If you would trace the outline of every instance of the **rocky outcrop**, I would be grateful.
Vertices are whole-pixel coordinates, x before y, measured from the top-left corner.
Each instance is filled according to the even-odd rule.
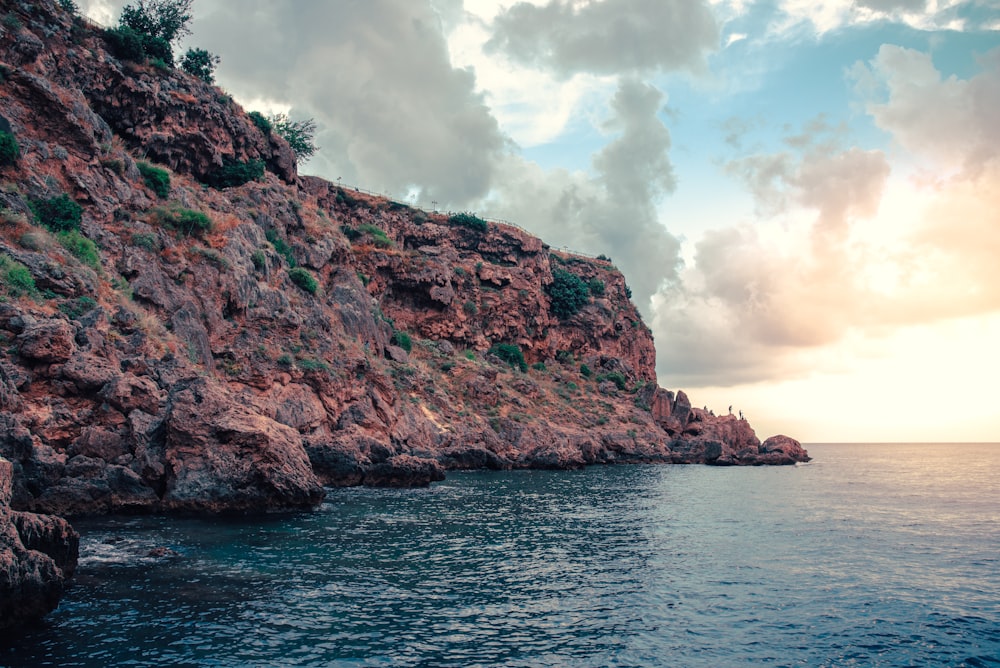
[[[261,511],[275,506],[308,507],[318,504],[324,494],[311,468],[297,430],[251,410],[233,398],[218,384],[201,377],[175,386],[166,411],[162,477],[153,484],[164,489],[161,506],[166,510],[232,511]]]
[[[35,291],[0,287],[0,452],[12,462],[11,506],[18,510],[73,515],[113,512],[238,511],[309,507],[319,502],[323,485],[427,485],[450,468],[569,468],[601,463],[652,462],[731,464],[785,464],[808,459],[799,445],[782,437],[760,443],[748,422],[694,408],[685,393],[657,387],[652,336],[629,297],[625,279],[609,260],[558,252],[518,227],[427,212],[296,174],[294,156],[283,139],[265,134],[221,91],[181,72],[122,61],[110,54],[100,31],[46,0],[14,4],[0,32],[2,114],[22,149],[17,164],[0,168],[0,255],[32,275]],[[83,207],[79,233],[94,244],[98,262],[82,262],[32,216],[31,202],[65,195]],[[570,315],[554,307],[551,285],[564,271],[586,286],[582,307]],[[236,186],[213,179],[222,166],[255,162],[266,165],[264,176]],[[140,155],[168,172],[171,184],[165,198],[150,188],[137,167]],[[201,213],[212,223],[207,230],[186,229],[176,218]]]
[[[13,479],[13,464],[0,458],[0,629],[11,627],[37,619],[55,609],[61,597],[67,579],[72,576],[78,557],[78,535],[65,520],[56,517],[13,511],[10,507]]]

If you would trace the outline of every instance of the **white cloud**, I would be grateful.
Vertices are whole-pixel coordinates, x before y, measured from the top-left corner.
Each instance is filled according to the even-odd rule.
[[[103,25],[108,26],[116,23],[121,8],[125,3],[120,0],[115,1],[107,0],[79,0],[78,3],[81,13]]]
[[[435,200],[459,207],[489,191],[497,162],[511,147],[476,86],[474,73],[452,65],[442,30],[441,17],[428,2],[397,3],[390,0],[369,0],[363,3],[330,3],[317,0],[247,0],[237,3],[203,0],[194,26],[196,42],[209,44],[222,57],[217,76],[238,99],[263,99],[291,105],[291,117],[314,117],[319,127],[316,140],[321,149],[308,171],[392,193],[419,192],[421,201]]]
[[[997,111],[1000,107],[1000,49],[995,49],[980,60],[987,72],[966,81],[955,77],[944,78],[934,65],[929,54],[892,45],[883,45],[875,58],[863,72],[869,75],[867,87],[868,95],[878,94],[882,99],[870,101],[866,107],[878,126],[892,133],[895,140],[910,152],[932,162],[936,170],[973,169],[1000,156],[1000,125],[997,121]],[[872,79],[882,83],[881,88],[872,88]]]
[[[679,242],[657,221],[656,202],[675,187],[675,179],[669,155],[671,135],[659,118],[665,99],[660,90],[636,80],[627,79],[620,82],[610,105],[611,114],[605,125],[606,130],[614,133],[614,139],[592,157],[593,176],[581,171],[545,170],[516,156],[510,156],[503,164],[490,197],[481,207],[500,217],[517,222],[555,246],[565,246],[593,254],[608,254],[626,272],[637,304],[648,314],[649,297],[665,286],[676,285],[679,262]]]
[[[783,16],[774,27],[777,34],[782,35],[804,24],[811,26],[812,30],[820,35],[846,27],[884,21],[902,24],[918,30],[949,30],[960,31],[972,28],[982,29],[983,25],[971,24],[958,12],[959,8],[975,6],[974,0],[782,0],[778,5]]]
[[[732,33],[727,36],[725,46],[728,47],[737,42],[742,41],[748,38],[748,33]]]
[[[586,109],[607,98],[614,91],[614,79],[582,73],[561,79],[550,72],[520,65],[500,53],[488,55],[482,51],[491,34],[482,19],[490,13],[486,13],[454,26],[448,36],[450,56],[454,67],[468,69],[475,73],[477,88],[489,102],[492,112],[505,132],[520,146],[527,148],[553,141],[586,114]]]
[[[653,326],[658,342],[669,340],[676,345],[658,345],[660,379],[671,385],[723,385],[814,374],[818,356],[842,349],[849,340],[876,340],[902,328],[1000,312],[1000,230],[996,212],[1000,207],[1000,137],[992,118],[1000,97],[1000,50],[982,58],[983,72],[968,79],[943,78],[925,53],[885,46],[866,71],[869,113],[922,168],[911,173],[898,161],[893,168],[883,153],[843,145],[837,129],[820,122],[789,138],[783,151],[746,154],[729,162],[727,169],[755,195],[762,221],[709,232],[696,245],[695,261],[682,275],[683,293],[657,296]]]
[[[492,24],[493,36],[486,46],[488,51],[504,53],[513,60],[566,77],[581,72],[610,75],[650,72],[656,70],[702,69],[705,54],[718,48],[719,33],[714,14],[703,0],[594,0],[586,3],[551,0],[543,5],[520,2],[506,8],[494,18]]]

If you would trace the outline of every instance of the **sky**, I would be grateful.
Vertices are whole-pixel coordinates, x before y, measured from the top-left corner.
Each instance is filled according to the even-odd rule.
[[[517,223],[554,246],[610,256],[628,279],[634,299],[654,333],[660,386],[685,390],[695,405],[745,412],[761,437],[785,433],[805,442],[1000,441],[1000,0],[196,0],[188,45],[220,55],[216,81],[248,109],[316,119],[319,152],[300,170],[441,210],[466,210]],[[77,0],[84,12],[107,25],[115,23],[123,1]]]

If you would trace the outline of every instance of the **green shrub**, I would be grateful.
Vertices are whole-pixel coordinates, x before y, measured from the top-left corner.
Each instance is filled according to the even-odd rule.
[[[463,310],[467,315],[472,316],[476,315],[478,312],[478,308],[475,302],[468,300],[463,305]]]
[[[537,371],[546,371],[546,365],[542,362],[537,362],[533,364],[532,363],[531,368]]]
[[[24,265],[5,254],[0,254],[0,279],[8,295],[15,297],[37,295],[37,289],[32,275],[29,269]]]
[[[452,214],[448,219],[450,223],[464,226],[483,233],[488,232],[488,223],[474,214],[467,212]]]
[[[586,364],[582,364],[580,367],[580,371],[581,375],[587,378],[591,377],[593,372],[590,367]]]
[[[408,353],[412,351],[412,340],[409,334],[403,331],[395,330],[390,340],[393,345],[397,345]]]
[[[228,261],[217,251],[211,248],[196,247],[191,250],[196,254],[204,258],[220,270],[224,270],[228,269],[229,265]]]
[[[208,185],[217,189],[222,189],[239,186],[251,181],[259,180],[264,175],[264,164],[262,160],[251,160],[247,162],[241,162],[227,157],[221,167],[206,176],[204,180]]]
[[[71,319],[78,319],[96,307],[97,303],[95,299],[89,296],[82,296],[75,299],[65,301],[59,305],[59,309]]]
[[[131,235],[131,241],[133,245],[143,248],[149,251],[154,251],[159,250],[159,242],[156,236],[157,235],[145,233],[136,233]]]
[[[212,229],[212,220],[204,213],[177,206],[169,207],[153,207],[152,214],[153,221],[176,230],[188,236],[198,236]]]
[[[605,295],[605,283],[601,280],[595,277],[589,280],[588,287],[590,292],[592,296],[599,297]]]
[[[25,232],[18,240],[19,245],[30,250],[41,251],[49,247],[48,239],[48,235],[39,231]]]
[[[476,358],[475,352],[471,350],[466,350],[465,355],[466,359],[470,361],[474,361]]]
[[[512,344],[506,344],[503,343],[492,346],[489,352],[509,364],[513,368],[519,369],[523,372],[527,371],[528,367],[522,352],[519,346]]]
[[[170,175],[166,170],[156,167],[146,162],[137,162],[138,169],[143,178],[145,183],[155,194],[161,198],[166,198],[170,192]]]
[[[307,270],[297,267],[289,269],[288,274],[293,283],[305,291],[314,295],[317,293],[319,286],[317,279]]]
[[[61,232],[79,229],[82,217],[82,207],[65,193],[55,197],[43,200],[30,200],[29,205],[37,221],[52,232]]]
[[[100,164],[104,167],[112,171],[120,176],[124,175],[125,171],[125,166],[122,160],[115,158],[100,158]]]
[[[76,230],[70,230],[57,234],[57,239],[67,250],[84,264],[96,270],[101,268],[99,251],[95,243],[91,240],[85,237]]]
[[[269,135],[272,131],[273,127],[269,119],[259,112],[255,111],[251,111],[248,115],[250,119],[258,129],[266,135]]]
[[[75,16],[79,12],[78,7],[74,1],[75,0],[59,0],[58,3],[61,8],[66,11]]]
[[[291,355],[287,353],[283,353],[276,359],[276,363],[280,366],[286,368],[290,368],[294,361]]]
[[[20,151],[16,139],[12,133],[4,131],[0,131],[0,166],[9,166],[15,164],[20,155]]]
[[[632,299],[632,292],[630,287],[626,284],[624,290],[625,290],[625,294],[628,299]]]
[[[561,363],[572,363],[574,358],[572,352],[565,350],[559,350],[556,354],[556,360]]]
[[[161,69],[169,69],[173,67],[174,63],[172,48],[169,42],[162,38],[150,36],[142,36],[143,49],[147,57],[152,61],[159,61]]]
[[[600,375],[597,378],[598,382],[609,381],[615,384],[619,391],[624,391],[626,386],[626,380],[623,374],[619,372],[612,372]]]
[[[267,266],[266,254],[260,248],[253,251],[251,257],[252,263],[257,271],[264,271]]]
[[[192,48],[187,51],[181,61],[181,69],[209,84],[214,84],[214,74],[215,68],[220,61],[219,57],[203,49],[197,48]]]
[[[297,360],[296,364],[302,371],[329,371],[329,366],[324,361],[316,358],[305,358]]]
[[[135,62],[143,62],[146,57],[143,35],[125,25],[108,29],[103,32],[103,36],[110,52],[119,59]]]
[[[386,248],[394,246],[394,242],[387,235],[382,229],[372,224],[363,224],[356,230],[362,234],[368,234],[372,236],[374,244],[379,247]]]
[[[297,262],[294,256],[292,249],[278,233],[276,229],[268,229],[265,233],[266,238],[280,255],[285,258],[286,262],[291,269],[297,266]]]
[[[552,268],[553,282],[549,285],[545,289],[551,300],[550,311],[560,319],[568,319],[578,312],[589,300],[590,291],[584,281],[574,274],[559,268]]]

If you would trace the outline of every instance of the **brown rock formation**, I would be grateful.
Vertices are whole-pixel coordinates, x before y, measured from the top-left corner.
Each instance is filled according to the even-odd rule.
[[[16,509],[64,514],[181,510],[240,511],[309,506],[321,499],[321,485],[427,485],[448,468],[576,467],[594,463],[655,462],[734,464],[791,463],[808,457],[790,438],[759,442],[748,423],[692,408],[685,394],[656,387],[653,340],[629,297],[625,279],[609,261],[554,252],[539,239],[511,225],[465,226],[448,218],[295,174],[294,154],[280,137],[264,135],[222,91],[177,71],[121,61],[109,54],[100,32],[46,0],[14,5],[0,35],[2,113],[22,148],[18,164],[0,169],[0,254],[30,272],[36,292],[0,289],[0,454],[13,461],[12,504]],[[65,194],[83,206],[81,234],[97,244],[100,267],[84,265],[32,216],[29,202]],[[555,316],[549,292],[555,267],[575,275],[594,292],[582,309],[567,319]],[[223,166],[260,160],[268,170],[261,179],[225,189],[205,188]],[[161,200],[145,183],[135,164],[139,154],[170,171],[170,194]],[[207,214],[213,227],[188,235],[172,216],[191,211]],[[488,351],[500,343],[518,347],[531,369],[522,372]],[[292,280],[292,267],[317,279],[315,292]]]
[[[13,478],[13,465],[0,457],[0,629],[17,625],[42,617],[56,607],[62,594],[66,579],[72,576],[78,557],[78,535],[65,520],[56,517],[13,511],[10,507]]]

